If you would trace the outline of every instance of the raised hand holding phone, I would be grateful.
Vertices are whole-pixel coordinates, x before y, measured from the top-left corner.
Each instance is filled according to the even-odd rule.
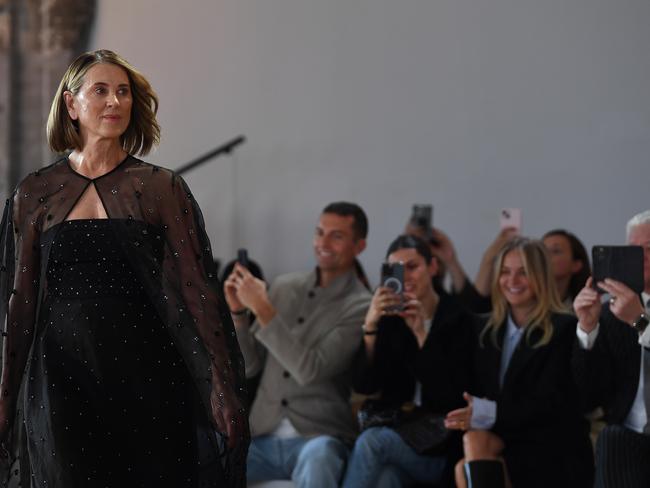
[[[404,276],[404,264],[400,262],[396,263],[385,263],[382,265],[381,286],[390,290],[392,293],[400,298],[400,302],[386,308],[386,312],[400,312],[403,308]]]
[[[245,268],[250,269],[249,264],[248,252],[246,248],[242,248],[237,251],[237,262],[242,266]]]
[[[503,208],[500,213],[500,227],[502,230],[507,229],[516,229],[517,234],[521,234],[522,226],[522,212],[520,208]]]
[[[428,241],[432,239],[433,217],[433,206],[429,204],[414,204],[413,206],[411,220],[410,218],[410,223],[419,229],[424,240]]]

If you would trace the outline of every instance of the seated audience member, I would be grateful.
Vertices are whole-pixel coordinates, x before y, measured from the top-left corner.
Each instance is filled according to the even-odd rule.
[[[246,378],[247,402],[248,411],[250,412],[250,407],[255,397],[261,376],[261,372],[254,376]],[[224,284],[226,280],[231,274],[237,262],[236,258],[226,264],[221,273],[219,282],[221,285],[223,291]],[[264,280],[264,275],[261,266],[256,262],[252,260],[248,260],[248,269],[253,276],[261,280]],[[250,322],[255,322],[255,316],[251,313],[249,317]]]
[[[494,263],[501,249],[507,244],[517,237],[519,231],[515,228],[503,228],[485,251],[482,257],[477,274],[473,283],[467,281],[467,286],[459,292],[459,297],[474,313],[489,313],[492,309],[492,303],[490,295],[492,284],[494,280]]]
[[[574,356],[573,369],[576,380],[583,392],[588,407],[602,406],[608,424],[598,438],[596,450],[596,487],[650,486],[650,427],[648,423],[650,404],[650,330],[647,326],[650,312],[650,209],[633,217],[627,224],[627,244],[642,246],[644,251],[644,290],[640,296],[622,283],[611,279],[606,279],[596,285],[610,295],[609,302],[601,306],[601,296],[592,286],[591,278],[575,299],[574,308],[578,318],[577,334],[579,341]]]
[[[576,387],[568,373],[575,336],[576,318],[563,312],[544,246],[538,241],[517,238],[507,243],[497,255],[491,292],[493,310],[486,323],[480,320],[474,332],[471,347],[473,354],[470,386],[465,396],[468,406],[450,412],[445,420],[449,429],[470,430],[463,436],[465,459],[457,464],[456,479],[458,486],[501,486],[511,483],[515,488],[548,487],[590,487],[593,479],[593,454],[588,435],[588,426],[580,411]]]
[[[248,482],[282,479],[292,479],[297,487],[337,487],[342,476],[348,453],[348,447],[355,435],[356,427],[349,403],[349,374],[350,364],[361,341],[362,332],[359,327],[370,303],[370,294],[358,276],[356,257],[366,246],[367,220],[364,211],[355,204],[340,202],[328,205],[321,214],[313,240],[317,266],[313,271],[284,275],[277,278],[268,291],[265,283],[237,263],[225,283],[225,292],[246,364],[247,376],[262,375],[250,416],[252,440],[248,460]],[[250,325],[247,310],[256,315],[256,321]]]
[[[425,241],[429,246],[432,255],[437,262],[437,270],[432,280],[435,291],[440,295],[448,294],[444,287],[445,276],[448,272],[451,278],[452,292],[457,293],[465,287],[467,279],[466,274],[461,264],[457,258],[454,246],[449,237],[440,230],[435,228],[431,228],[431,234],[429,235],[419,226],[411,220],[407,225],[404,232],[405,235],[413,235]]]
[[[402,262],[404,266],[404,299],[384,286],[377,288],[363,323],[364,339],[354,366],[354,390],[366,394],[379,393],[379,398],[372,401],[376,410],[398,412],[401,417],[397,423],[366,428],[358,438],[349,459],[343,487],[350,488],[407,486],[415,482],[439,482],[448,465],[452,474],[454,461],[460,457],[460,438],[456,437],[457,455],[455,459],[447,459],[447,442],[436,446],[439,437],[427,438],[425,427],[435,413],[442,428],[443,415],[450,409],[462,404],[462,392],[467,380],[467,356],[464,349],[471,319],[461,306],[448,295],[438,295],[433,287],[431,279],[436,273],[437,265],[426,242],[414,236],[402,235],[389,246],[386,259],[391,263]]]
[[[411,235],[420,238],[428,244],[431,250],[432,255],[437,261],[437,271],[432,280],[433,286],[436,292],[441,295],[447,294],[444,283],[448,270],[454,281],[460,273],[460,280],[464,281],[465,277],[465,273],[460,264],[457,260],[450,261],[436,254],[436,248],[438,244],[436,237],[441,232],[432,227],[429,231],[423,227],[415,217],[411,217],[404,229],[404,235]],[[454,252],[453,245],[450,251]],[[454,253],[452,257],[456,258]],[[453,267],[455,263],[456,267]]]
[[[585,284],[591,273],[590,261],[586,250],[583,244],[574,234],[562,229],[558,229],[547,232],[543,237],[542,241],[546,248],[557,287],[560,299],[568,310],[573,310],[573,301]]]

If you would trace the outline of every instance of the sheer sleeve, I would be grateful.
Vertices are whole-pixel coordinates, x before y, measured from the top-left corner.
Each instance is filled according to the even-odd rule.
[[[29,191],[19,188],[6,203],[0,233],[0,242],[2,257],[1,293],[0,316],[4,321],[3,336],[3,362],[0,392],[0,400],[9,415],[6,420],[10,420],[16,405],[18,392],[29,353],[35,327],[36,308],[38,299],[40,267],[40,235],[37,219],[31,214],[30,207],[32,200]]]
[[[200,341],[211,359],[211,393],[210,400],[215,423],[220,432],[227,435],[229,447],[235,449],[236,465],[245,464],[246,450],[249,435],[246,416],[243,406],[245,399],[245,383],[244,364],[226,303],[221,294],[214,268],[209,240],[205,231],[201,212],[184,180],[179,176],[172,174],[170,192],[159,207],[160,216],[168,254],[164,260],[165,273],[170,277],[194,323],[199,336],[195,338],[196,343]]]

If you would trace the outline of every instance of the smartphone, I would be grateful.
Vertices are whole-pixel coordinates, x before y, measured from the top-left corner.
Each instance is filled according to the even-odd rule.
[[[403,310],[404,273],[404,267],[403,263],[400,262],[396,263],[383,263],[381,271],[381,286],[388,288],[394,293],[401,296],[402,303],[396,306],[388,308],[387,311],[399,311]]]
[[[602,294],[604,291],[598,288],[596,283],[602,281],[606,278],[614,279],[623,283],[637,293],[641,293],[644,289],[644,263],[643,248],[640,246],[608,246],[598,245],[592,247],[593,279],[593,287]]]
[[[520,208],[503,208],[500,213],[500,229],[513,228],[517,229],[517,233],[521,233],[522,225],[522,212]]]
[[[248,269],[249,269],[249,264],[248,253],[246,249],[242,248],[237,251],[237,262],[242,266]]]
[[[431,239],[432,233],[433,206],[429,204],[414,204],[413,206],[412,215],[410,220],[412,224],[422,230],[427,239]]]

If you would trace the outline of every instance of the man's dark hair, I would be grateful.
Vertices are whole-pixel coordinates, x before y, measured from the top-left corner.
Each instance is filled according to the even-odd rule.
[[[391,254],[401,249],[415,249],[418,254],[422,256],[427,264],[431,263],[433,257],[429,245],[421,238],[411,235],[400,235],[390,244],[386,254],[387,259],[390,254]]]
[[[356,239],[364,239],[367,237],[368,229],[368,222],[367,217],[363,209],[356,204],[348,202],[332,202],[323,209],[322,213],[329,213],[345,217],[349,216],[353,216],[353,223],[352,225],[354,233]]]

